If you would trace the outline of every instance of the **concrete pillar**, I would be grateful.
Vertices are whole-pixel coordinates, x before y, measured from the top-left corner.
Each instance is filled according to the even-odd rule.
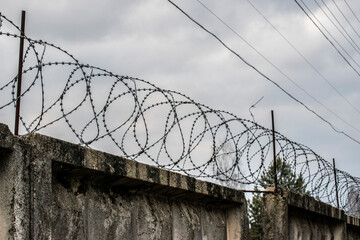
[[[0,239],[28,239],[30,229],[29,210],[29,172],[28,170],[29,162],[26,155],[28,149],[24,149],[19,138],[13,136],[7,126],[0,124]]]
[[[264,240],[288,240],[289,230],[288,208],[288,204],[285,198],[284,198],[279,194],[265,194],[263,198],[262,205],[261,213],[262,217],[261,222],[263,229],[264,236],[263,237]],[[266,191],[273,191],[273,188],[267,188]]]
[[[247,207],[246,203],[245,203],[236,207],[228,209],[226,213],[226,224],[227,236],[227,240],[246,240],[250,239],[249,226],[249,224],[247,212]]]
[[[51,214],[52,208],[52,162],[48,160],[40,159],[31,159],[30,170],[31,170],[30,177],[30,204],[31,210],[30,214],[31,222],[31,235],[30,239],[52,239],[51,227],[52,219],[51,220],[52,212]]]
[[[125,239],[133,240],[152,239],[233,240],[247,240],[249,236],[246,201],[242,192],[220,186],[129,160],[37,134],[31,134],[21,137],[14,137],[5,125],[0,124],[0,239]]]

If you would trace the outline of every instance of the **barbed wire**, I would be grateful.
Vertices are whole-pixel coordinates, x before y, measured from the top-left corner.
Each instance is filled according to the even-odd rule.
[[[32,39],[24,35],[27,45],[23,60],[23,75],[25,87],[20,97],[27,100],[27,104],[31,106],[19,117],[25,133],[40,132],[51,127],[69,129],[80,144],[89,147],[111,145],[124,157],[150,163],[161,168],[179,172],[190,176],[220,183],[240,190],[257,184],[262,174],[271,164],[272,131],[253,121],[240,118],[229,112],[214,109],[202,104],[179,92],[162,89],[147,81],[137,78],[118,75],[101,68],[80,63],[75,57],[60,47],[45,41]],[[290,140],[280,133],[275,132],[277,151],[277,157],[292,166],[293,172],[302,177],[309,193],[316,198],[334,205],[336,204],[336,196],[333,166],[308,147]],[[341,207],[349,214],[360,217],[360,203],[359,199],[360,179],[340,170],[336,169]],[[15,92],[18,76],[14,76],[10,81],[0,84],[0,111],[15,107],[17,99]],[[0,40],[7,38],[21,39],[19,27],[0,13]],[[55,73],[47,78],[51,69]],[[63,59],[59,61],[53,61],[52,58]],[[105,144],[96,145],[101,142]]]

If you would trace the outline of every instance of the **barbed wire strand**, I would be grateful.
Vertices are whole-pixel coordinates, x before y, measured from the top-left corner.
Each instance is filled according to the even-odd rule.
[[[257,184],[261,176],[271,163],[272,131],[252,121],[240,118],[227,111],[216,110],[198,102],[183,94],[176,91],[162,89],[147,81],[137,78],[118,75],[101,68],[80,63],[75,57],[62,48],[41,40],[34,40],[25,36],[28,46],[24,59],[23,75],[27,86],[21,94],[21,98],[29,98],[32,106],[39,106],[38,111],[33,107],[28,114],[22,112],[21,124],[27,133],[60,128],[64,130],[69,129],[81,145],[91,147],[102,143],[106,146],[112,145],[126,158],[149,162],[155,166],[174,171],[190,176],[203,179],[239,189],[243,189]],[[290,140],[278,132],[275,132],[278,149],[276,155],[292,167],[294,173],[302,176],[309,193],[316,198],[334,205],[336,201],[332,166],[308,147]],[[340,170],[336,169],[338,179],[341,207],[349,214],[359,217],[360,209],[356,200],[360,187],[360,179]],[[17,75],[9,82],[0,83],[0,111],[13,107],[16,99],[13,86],[17,83]],[[46,61],[49,50],[56,52],[55,57],[66,57],[70,61]],[[54,75],[48,78],[47,71],[55,69],[57,74],[66,72],[65,79],[54,79]],[[0,37],[21,38],[18,34],[0,31]],[[59,95],[50,94],[51,86],[59,90]],[[107,86],[104,96],[97,82]],[[5,16],[0,15],[5,24],[10,23]],[[9,94],[11,99],[6,99]],[[37,101],[34,96],[39,96]]]

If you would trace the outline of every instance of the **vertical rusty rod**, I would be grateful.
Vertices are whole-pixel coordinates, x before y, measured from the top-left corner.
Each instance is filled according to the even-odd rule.
[[[20,112],[21,92],[23,64],[23,56],[24,46],[25,26],[25,18],[26,12],[24,11],[22,11],[21,24],[21,30],[20,45],[19,56],[18,75],[17,94],[16,108],[15,123],[15,129],[14,133],[15,135],[19,135],[19,128]]]
[[[339,204],[338,189],[337,177],[335,164],[335,160],[333,157],[333,169],[334,173],[335,187],[336,194],[337,208],[339,208]]]
[[[273,160],[274,174],[274,178],[275,192],[276,192],[278,187],[277,176],[277,169],[276,156],[275,139],[275,135],[274,118],[274,113],[272,109],[271,111],[272,127],[272,132],[273,148]]]

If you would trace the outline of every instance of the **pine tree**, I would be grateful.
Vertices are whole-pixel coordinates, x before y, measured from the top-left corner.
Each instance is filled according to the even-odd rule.
[[[302,194],[306,193],[306,185],[303,178],[301,174],[297,177],[296,173],[291,170],[291,166],[287,163],[283,161],[279,158],[277,158],[276,163],[277,177],[278,185],[280,188],[284,188],[292,191],[298,193]],[[259,181],[258,181],[260,186],[265,189],[265,188],[270,186],[274,186],[274,177],[275,173],[273,164],[271,164],[266,172],[265,170],[260,177]]]
[[[283,161],[279,158],[277,158],[276,163],[276,169],[278,182],[278,186],[298,193],[303,194],[307,193],[306,190],[306,185],[303,178],[301,174],[297,177],[296,173],[291,170],[291,166],[287,163]],[[253,199],[249,205],[250,223],[250,235],[252,240],[260,240],[262,236],[261,219],[260,213],[261,209],[261,194],[257,193],[253,195]],[[270,186],[274,186],[274,177],[275,173],[273,165],[270,165],[267,171],[264,171],[261,175],[258,182],[261,187],[265,189]],[[259,190],[257,186],[255,186],[255,190]]]
[[[253,196],[253,198],[249,205],[249,211],[250,231],[250,239],[255,240],[260,240],[262,235],[261,220],[260,210],[261,208],[261,197],[260,193],[255,193]],[[258,190],[257,186],[256,188],[255,186],[255,190]]]

